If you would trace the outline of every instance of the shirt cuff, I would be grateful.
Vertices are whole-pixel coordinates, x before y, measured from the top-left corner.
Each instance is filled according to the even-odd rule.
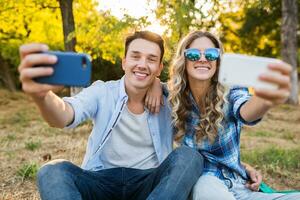
[[[240,110],[243,105],[247,102],[247,100],[243,100],[245,101],[239,103],[239,106],[237,110],[237,116],[238,120],[244,124],[249,126],[253,126],[260,122],[262,119],[263,118],[260,118],[254,121],[249,122],[244,119],[243,118],[240,113]]]
[[[63,101],[69,104],[72,108],[74,112],[74,118],[72,122],[65,127],[63,128],[65,129],[69,129],[77,127],[77,126],[79,123],[79,119],[78,117],[79,111],[81,108],[80,104],[77,104],[75,99],[72,97],[63,97]]]

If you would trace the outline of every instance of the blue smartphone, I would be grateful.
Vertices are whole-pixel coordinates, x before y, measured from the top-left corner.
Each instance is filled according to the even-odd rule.
[[[51,66],[55,69],[53,75],[35,78],[36,81],[40,83],[44,83],[58,85],[71,86],[86,87],[90,85],[91,77],[91,63],[88,55],[80,53],[70,52],[51,51],[43,52],[43,54],[49,54],[57,56],[57,62]]]

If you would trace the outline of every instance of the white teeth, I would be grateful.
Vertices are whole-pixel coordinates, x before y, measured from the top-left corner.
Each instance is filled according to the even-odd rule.
[[[148,75],[146,74],[137,72],[133,72],[135,73],[135,75],[142,77],[146,77]]]
[[[209,67],[201,66],[195,66],[195,70],[196,69],[209,70],[210,68]]]

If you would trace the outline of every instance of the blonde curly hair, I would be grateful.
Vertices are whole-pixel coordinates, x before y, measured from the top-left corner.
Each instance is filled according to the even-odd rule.
[[[172,113],[173,123],[177,131],[175,139],[178,140],[182,139],[185,134],[187,129],[186,125],[186,121],[188,114],[191,110],[191,102],[189,96],[191,91],[189,85],[186,69],[186,61],[184,55],[184,50],[188,48],[195,39],[203,37],[206,37],[212,41],[216,48],[220,49],[222,55],[223,51],[222,44],[216,36],[208,32],[195,31],[190,33],[181,40],[178,46],[176,54],[169,69],[170,79],[168,83],[170,94],[168,100],[170,101],[172,108]],[[196,139],[199,143],[203,138],[207,137],[211,143],[213,143],[218,133],[218,128],[223,128],[221,123],[224,117],[222,110],[223,105],[225,101],[225,88],[218,83],[218,77],[220,62],[220,56],[217,61],[217,69],[211,80],[211,84],[205,97],[198,98],[203,100],[205,108],[203,113],[201,115],[199,124],[196,128]],[[199,108],[199,102],[196,102],[198,106]]]

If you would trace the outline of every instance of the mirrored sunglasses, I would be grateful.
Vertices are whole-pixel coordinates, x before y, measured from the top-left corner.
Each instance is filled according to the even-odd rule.
[[[184,51],[184,55],[188,60],[192,61],[196,61],[200,60],[201,56],[202,56],[202,52],[198,49],[194,48],[189,48]],[[209,61],[213,61],[217,60],[220,56],[220,49],[216,48],[208,48],[206,49],[205,49],[203,53],[204,53],[205,58]]]

